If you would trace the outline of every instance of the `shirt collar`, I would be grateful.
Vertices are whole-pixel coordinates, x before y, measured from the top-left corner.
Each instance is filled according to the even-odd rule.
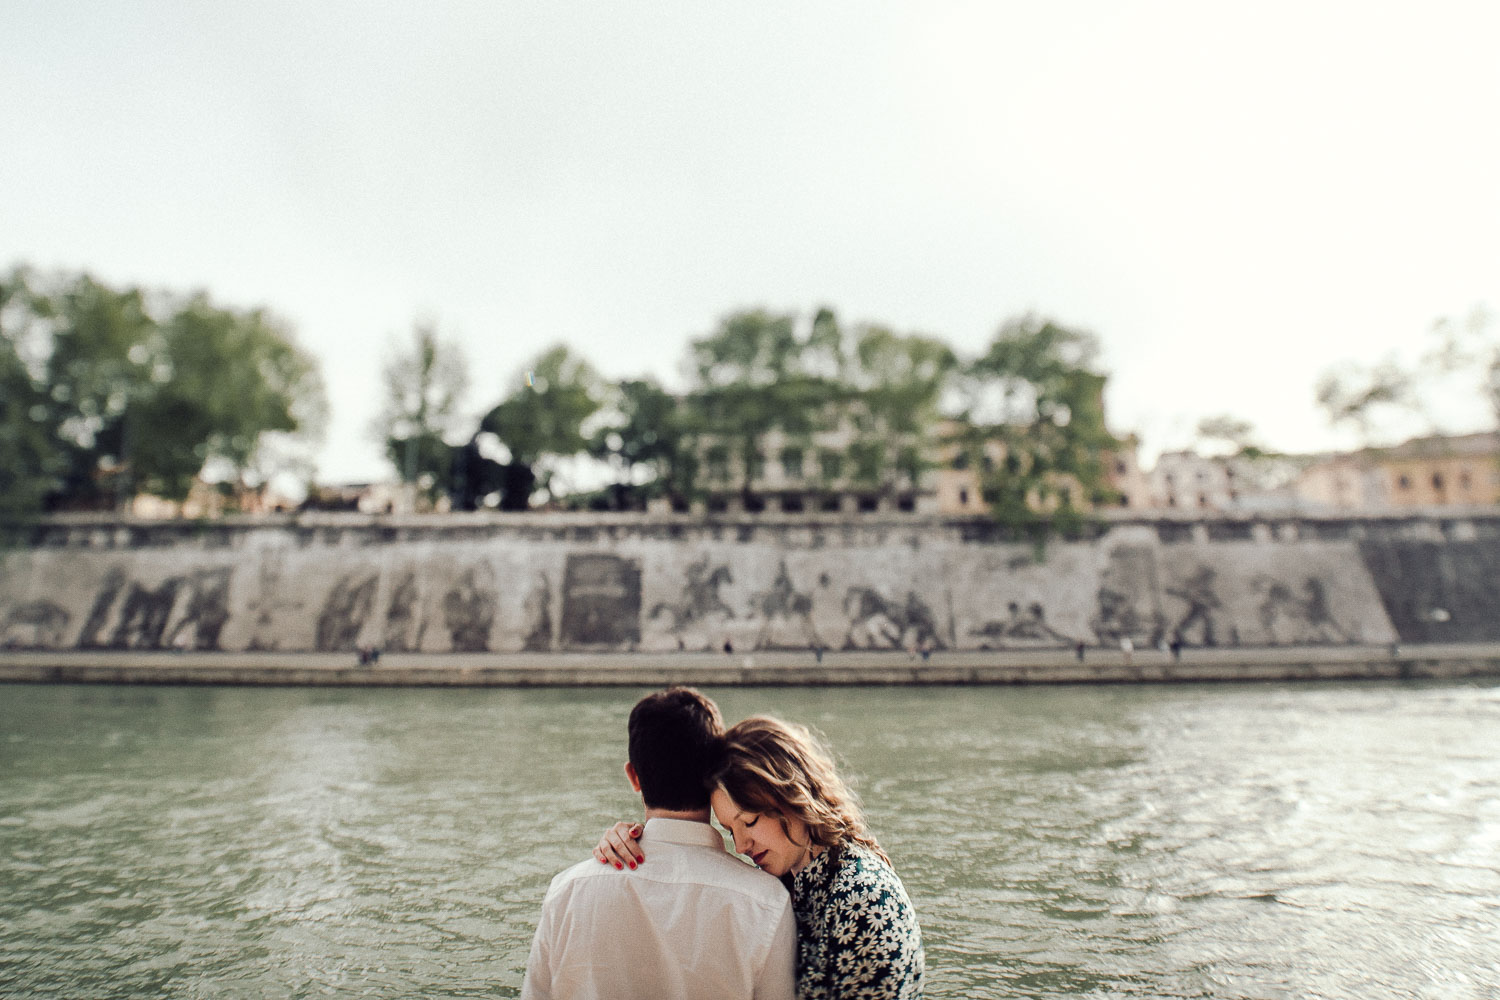
[[[652,841],[665,842],[688,846],[713,847],[724,851],[724,843],[722,835],[708,823],[659,817],[652,817],[646,821],[642,837],[643,844]]]

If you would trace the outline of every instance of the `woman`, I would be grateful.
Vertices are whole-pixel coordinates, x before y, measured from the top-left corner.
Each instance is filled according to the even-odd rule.
[[[717,819],[732,834],[737,851],[782,880],[792,895],[798,930],[798,995],[804,1000],[843,998],[919,998],[923,989],[924,957],[915,911],[887,856],[866,828],[856,797],[838,776],[828,751],[803,727],[768,717],[751,717],[726,732],[725,760],[717,771],[711,805]],[[640,827],[622,823],[607,831],[594,853],[600,862],[634,866],[646,860],[632,835],[639,837]]]

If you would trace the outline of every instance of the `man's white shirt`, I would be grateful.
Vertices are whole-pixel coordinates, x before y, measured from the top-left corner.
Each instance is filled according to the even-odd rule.
[[[796,929],[789,894],[777,879],[742,862],[725,850],[722,835],[707,823],[659,818],[648,819],[640,842],[646,861],[635,870],[619,870],[591,858],[555,876],[548,890],[529,957],[521,995],[524,1000],[614,1000],[676,998],[794,1000]]]

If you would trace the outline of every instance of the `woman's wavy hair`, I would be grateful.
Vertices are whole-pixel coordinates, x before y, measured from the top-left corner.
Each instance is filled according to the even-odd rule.
[[[829,749],[805,727],[766,716],[753,716],[733,726],[724,735],[723,758],[714,773],[714,780],[741,808],[778,817],[785,832],[787,818],[795,818],[804,823],[813,844],[832,849],[853,841],[865,846],[890,863],[874,837],[866,828],[858,798],[838,775]]]

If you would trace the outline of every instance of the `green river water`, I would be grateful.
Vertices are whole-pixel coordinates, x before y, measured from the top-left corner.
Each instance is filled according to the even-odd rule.
[[[811,724],[827,736],[863,797],[871,825],[894,859],[923,921],[931,997],[1500,998],[1500,684],[1477,682],[1029,688],[711,689],[729,720],[764,711]],[[625,715],[644,689],[396,690],[8,686],[0,687],[0,997],[503,997],[517,994],[539,903],[551,875],[586,855],[606,821],[639,813],[622,775]]]

